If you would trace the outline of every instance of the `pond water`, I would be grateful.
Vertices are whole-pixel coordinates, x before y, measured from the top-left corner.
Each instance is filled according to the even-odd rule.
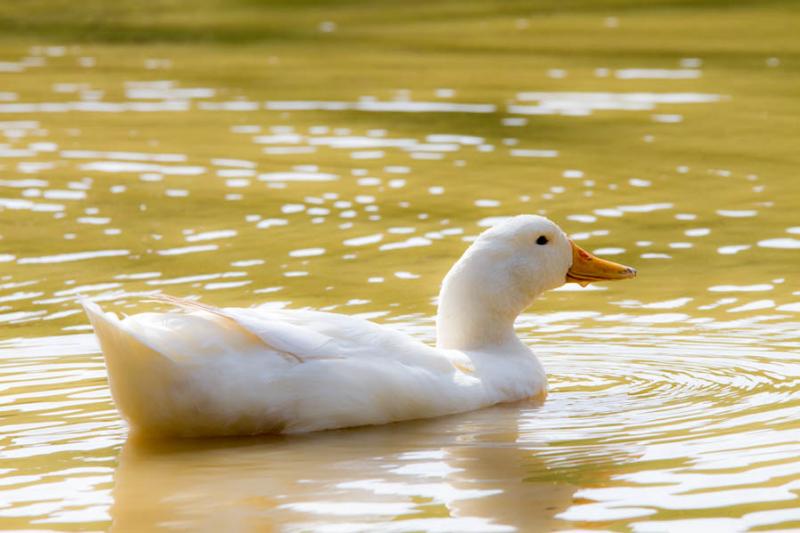
[[[180,18],[165,2],[150,36],[133,13],[113,13],[121,22],[84,43],[81,23],[50,35],[30,21],[0,45],[0,526],[16,530],[124,530],[168,529],[322,531],[530,531],[572,529],[654,531],[770,530],[800,527],[800,186],[798,180],[800,49],[790,22],[799,15],[792,3],[606,4],[534,9],[516,2],[419,4],[413,16],[401,5],[235,3],[218,18],[210,1],[200,3],[195,17]],[[539,212],[558,222],[585,248],[639,269],[637,281],[551,291],[518,320],[518,330],[547,367],[552,392],[544,405],[507,405],[441,419],[294,436],[159,443],[132,441],[110,400],[103,360],[77,299],[89,295],[110,310],[128,314],[156,308],[143,297],[160,292],[223,306],[274,305],[358,314],[434,343],[435,298],[441,277],[480,231],[505,216]]]

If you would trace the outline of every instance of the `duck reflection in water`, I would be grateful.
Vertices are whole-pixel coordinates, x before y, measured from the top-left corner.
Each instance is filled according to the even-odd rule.
[[[130,438],[122,450],[115,476],[112,511],[113,531],[126,531],[165,527],[212,530],[415,531],[434,529],[438,531],[550,531],[560,522],[556,516],[570,507],[576,487],[566,481],[575,464],[558,469],[557,460],[544,459],[537,450],[547,446],[530,435],[520,438],[519,420],[537,414],[538,405],[501,405],[485,410],[447,418],[301,435],[200,440],[158,441]]]

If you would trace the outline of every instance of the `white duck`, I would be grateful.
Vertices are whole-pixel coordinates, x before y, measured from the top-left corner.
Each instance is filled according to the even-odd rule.
[[[313,311],[219,308],[163,297],[189,312],[145,313],[120,319],[89,302],[84,304],[105,356],[112,395],[119,410],[134,430],[150,434],[182,436],[243,435],[266,433],[291,433],[383,423],[463,412],[499,403],[547,396],[546,373],[533,352],[514,335],[514,320],[541,293],[570,281],[580,283],[636,277],[635,269],[594,257],[574,244],[556,224],[540,216],[520,215],[483,232],[446,275],[440,291],[436,348],[382,325],[351,316]]]

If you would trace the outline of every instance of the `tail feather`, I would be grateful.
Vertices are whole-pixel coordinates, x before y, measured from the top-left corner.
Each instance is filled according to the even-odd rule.
[[[135,431],[157,435],[204,435],[241,434],[280,431],[284,420],[276,415],[264,415],[270,407],[263,404],[263,387],[247,388],[239,385],[253,381],[263,384],[270,383],[273,377],[301,363],[298,357],[275,349],[220,309],[170,297],[158,297],[156,301],[178,305],[191,313],[149,313],[121,319],[113,313],[105,312],[95,303],[86,301],[81,302],[97,336],[106,364],[110,389],[117,408]],[[258,408],[241,408],[241,402]]]
[[[112,396],[121,413],[133,426],[145,428],[159,425],[163,413],[168,412],[172,400],[169,393],[175,387],[176,375],[173,362],[128,331],[122,322],[112,313],[104,313],[97,304],[85,301],[82,305],[90,320],[100,344],[106,363]]]

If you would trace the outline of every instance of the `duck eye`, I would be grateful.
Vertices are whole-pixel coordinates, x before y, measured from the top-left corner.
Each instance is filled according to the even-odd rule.
[[[548,242],[548,240],[546,236],[542,235],[537,238],[536,243],[539,245],[546,245]]]

